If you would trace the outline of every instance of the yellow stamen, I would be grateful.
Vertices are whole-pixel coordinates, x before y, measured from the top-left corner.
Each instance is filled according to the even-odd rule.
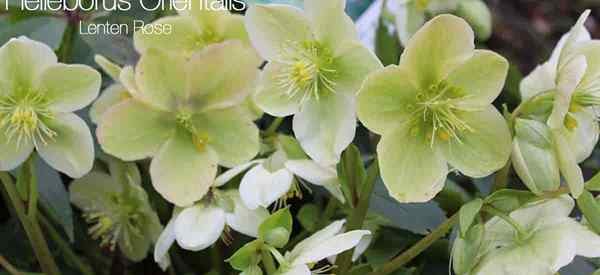
[[[566,115],[564,122],[564,126],[569,130],[573,130],[577,128],[578,127],[578,123],[577,121],[572,115],[568,114]]]

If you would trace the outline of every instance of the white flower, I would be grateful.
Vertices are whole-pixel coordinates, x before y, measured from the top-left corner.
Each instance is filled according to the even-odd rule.
[[[367,230],[356,230],[343,233],[344,219],[333,223],[304,240],[294,247],[294,249],[283,257],[277,254],[275,256],[281,265],[278,274],[283,275],[311,275],[310,265],[329,257],[334,256],[352,248],[360,246],[362,240],[366,237],[371,235],[371,232]]]

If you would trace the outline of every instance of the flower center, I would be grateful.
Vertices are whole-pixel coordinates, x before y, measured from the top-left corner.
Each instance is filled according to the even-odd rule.
[[[44,121],[55,117],[48,108],[48,103],[41,93],[33,92],[28,92],[21,96],[10,96],[0,97],[0,129],[4,129],[4,133],[9,142],[16,139],[17,146],[21,146],[23,142],[31,139],[36,146],[40,142],[45,145],[56,137],[57,133],[49,128]]]
[[[414,136],[425,138],[433,145],[437,139],[444,141],[452,139],[460,140],[460,134],[465,131],[474,131],[459,115],[464,111],[455,103],[460,99],[465,98],[465,93],[459,88],[450,86],[446,81],[442,81],[417,94],[415,103],[407,106],[407,109],[412,113],[411,124],[411,134]]]
[[[192,142],[195,146],[196,150],[200,153],[204,151],[210,140],[208,134],[198,131],[196,127],[193,125],[192,118],[192,113],[185,111],[181,111],[176,117],[177,123],[184,129],[191,134],[192,138]]]
[[[188,50],[190,53],[203,48],[208,45],[215,43],[218,43],[223,41],[223,39],[217,34],[214,31],[210,30],[205,30],[198,34],[192,34],[188,36],[189,44],[189,48]]]
[[[318,100],[323,94],[328,92],[335,93],[334,87],[335,83],[333,80],[337,72],[333,68],[333,57],[331,51],[316,41],[306,41],[304,42],[289,42],[285,43],[280,52],[281,63],[284,64],[283,68],[276,79],[280,87],[288,97],[293,97],[300,94],[302,103],[311,97],[313,97]]]

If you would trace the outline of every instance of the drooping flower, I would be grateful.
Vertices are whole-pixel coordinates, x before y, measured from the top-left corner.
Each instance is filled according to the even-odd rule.
[[[150,172],[154,187],[169,201],[179,206],[188,206],[201,199],[208,191],[216,176],[218,165],[232,167],[250,160],[257,154],[259,146],[258,129],[240,106],[253,89],[258,72],[255,60],[246,48],[238,40],[207,46],[190,58],[150,49],[143,55],[136,68],[126,67],[121,71],[121,80],[133,97],[112,107],[104,114],[98,129],[98,138],[103,150],[128,162],[153,156]]]
[[[297,244],[292,250],[283,256],[273,249],[271,250],[280,265],[278,272],[281,275],[312,275],[311,268],[312,264],[317,263],[322,260],[358,246],[365,237],[371,235],[371,232],[367,230],[356,230],[343,233],[343,228],[345,221],[341,220],[333,223]]]
[[[132,261],[139,261],[145,258],[150,248],[156,241],[162,229],[158,216],[152,208],[147,195],[141,185],[141,180],[139,172],[135,164],[128,164],[114,160],[109,164],[111,174],[99,171],[94,171],[83,177],[74,181],[69,187],[71,202],[83,211],[84,219],[93,224],[88,231],[93,238],[101,240],[101,246],[105,246],[113,250],[118,247],[123,254]]]
[[[479,261],[471,271],[465,274],[472,275],[519,275],[523,274],[552,275],[571,262],[576,255],[587,257],[600,257],[600,237],[584,226],[568,216],[574,208],[573,199],[566,195],[558,198],[530,204],[514,211],[509,216],[510,222],[498,217],[494,217],[485,224],[485,234],[480,251]]]
[[[52,49],[42,43],[23,37],[12,39],[0,48],[0,170],[12,170],[25,161],[35,148],[41,157],[52,167],[74,178],[81,177],[91,170],[94,157],[93,140],[89,129],[85,122],[73,113],[85,107],[97,97],[101,83],[100,73],[87,66],[81,65],[70,65],[59,63]]]
[[[268,211],[264,208],[258,208],[254,210],[247,209],[241,201],[240,195],[237,190],[232,190],[222,191],[215,188],[212,193],[213,197],[202,201],[194,205],[176,212],[160,236],[154,251],[154,259],[164,269],[169,265],[168,250],[175,241],[184,249],[194,251],[200,251],[214,244],[229,227],[236,231],[248,236],[254,237],[258,237],[258,229],[260,225],[269,215]]]
[[[355,134],[356,123],[355,106],[355,95],[367,74],[381,66],[380,61],[359,42],[355,27],[344,11],[345,0],[305,0],[304,11],[288,5],[255,5],[250,7],[246,16],[246,26],[252,43],[263,58],[269,61],[263,72],[260,87],[255,96],[256,104],[269,114],[280,117],[295,115],[293,121],[293,130],[304,150],[311,158],[323,165],[333,165],[338,162],[342,151],[351,143]]]
[[[423,202],[431,199],[442,189],[450,166],[471,178],[487,176],[506,164],[511,150],[509,130],[503,116],[490,104],[501,92],[509,64],[502,56],[490,51],[474,49],[473,31],[464,20],[452,15],[442,15],[433,19],[413,36],[401,58],[399,66],[393,65],[370,75],[361,89],[358,99],[358,116],[365,126],[382,137],[377,149],[383,180],[392,196],[401,202]]]

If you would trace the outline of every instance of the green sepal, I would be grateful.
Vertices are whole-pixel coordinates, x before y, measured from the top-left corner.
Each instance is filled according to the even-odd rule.
[[[296,139],[290,136],[286,135],[279,135],[278,138],[279,145],[280,145],[282,150],[286,153],[288,159],[294,160],[295,159],[306,159],[308,158],[306,154],[299,143]]]
[[[241,271],[245,271],[252,267],[253,265],[257,265],[260,261],[261,250],[263,246],[263,240],[256,240],[246,244],[235,252],[231,257],[225,260],[227,262],[236,270]]]
[[[337,168],[342,190],[347,201],[351,207],[356,207],[356,204],[359,200],[359,194],[366,179],[366,171],[363,164],[360,151],[355,145],[351,144],[343,153]]]
[[[478,262],[478,255],[481,248],[484,236],[484,226],[481,224],[476,224],[470,228],[463,238],[460,236],[456,238],[453,249],[453,258],[452,258],[454,270],[457,275],[468,274]]]
[[[293,220],[289,208],[285,208],[279,210],[266,219],[259,227],[259,238],[263,240],[267,243],[277,248],[281,248],[285,246],[288,242],[292,231],[292,226]]]
[[[577,198],[577,204],[590,226],[593,231],[600,234],[600,206],[593,196],[588,190],[584,190],[582,194]]]
[[[585,189],[589,190],[590,191],[600,191],[600,173],[597,173],[596,175],[586,182]]]
[[[536,196],[532,193],[527,191],[523,191],[511,189],[502,189],[495,192],[489,196],[484,200],[484,203],[490,205],[495,208],[503,212],[508,213],[519,208],[523,205],[528,202]]]
[[[474,221],[481,209],[483,205],[483,200],[478,198],[462,206],[459,212],[459,218],[460,235],[463,239],[469,230]]]

